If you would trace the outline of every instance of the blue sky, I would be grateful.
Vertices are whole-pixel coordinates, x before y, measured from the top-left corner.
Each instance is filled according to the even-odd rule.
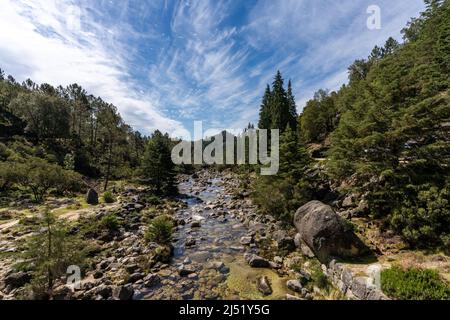
[[[0,0],[0,67],[20,81],[30,78],[39,83],[46,82],[54,85],[78,83],[90,92],[116,105],[127,123],[146,134],[156,128],[184,138],[192,131],[194,120],[203,120],[205,129],[216,131],[222,129],[242,129],[249,122],[257,122],[260,100],[266,86],[279,68],[286,79],[292,79],[299,111],[319,88],[335,90],[347,81],[347,68],[355,59],[368,56],[373,46],[382,44],[390,36],[401,39],[400,31],[413,16],[424,10],[423,0],[345,0],[341,1],[327,0],[199,0],[195,1],[149,0],[40,0]],[[368,30],[366,23],[368,16],[367,9],[371,4],[381,7],[381,30]]]

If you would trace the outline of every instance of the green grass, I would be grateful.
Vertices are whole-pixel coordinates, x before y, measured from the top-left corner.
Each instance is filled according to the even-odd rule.
[[[450,286],[442,280],[438,272],[433,270],[413,268],[406,270],[399,267],[393,267],[393,268],[382,271],[381,278],[382,290],[391,298],[402,300],[446,300],[450,299]]]

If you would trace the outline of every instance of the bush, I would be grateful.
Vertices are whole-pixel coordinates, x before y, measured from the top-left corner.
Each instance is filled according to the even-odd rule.
[[[168,215],[162,215],[155,218],[151,221],[148,229],[145,235],[145,239],[149,242],[155,242],[162,245],[169,244],[171,243],[174,225],[173,221]]]
[[[102,218],[100,222],[100,226],[109,230],[110,231],[117,231],[120,227],[121,224],[118,218],[115,214],[111,213]]]
[[[381,272],[381,280],[382,290],[389,296],[396,299],[407,300],[446,300],[450,299],[450,287],[442,280],[437,272],[433,270],[412,268],[413,269],[405,270],[397,266],[383,271]]]
[[[154,195],[149,195],[147,196],[146,196],[141,200],[145,203],[150,205],[155,206],[162,204],[162,203],[161,199],[158,196]]]
[[[103,194],[103,198],[106,204],[107,203],[113,203],[117,201],[116,197],[110,192],[108,191]]]
[[[411,199],[404,200],[400,207],[395,210],[390,220],[391,224],[395,230],[402,234],[408,243],[416,247],[437,246],[445,247],[448,241],[450,234],[450,188],[439,189],[435,187],[420,186],[414,188]]]

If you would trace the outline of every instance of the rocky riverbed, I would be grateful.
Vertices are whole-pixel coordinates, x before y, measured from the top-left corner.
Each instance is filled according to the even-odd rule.
[[[178,177],[180,196],[155,207],[149,204],[145,188],[126,187],[119,193],[117,205],[109,206],[96,206],[82,212],[76,219],[67,220],[74,227],[74,232],[113,212],[123,222],[119,230],[112,232],[98,232],[88,235],[93,248],[89,264],[84,270],[81,284],[74,291],[66,285],[66,277],[58,280],[53,295],[55,299],[134,299],[138,300],[179,299],[339,299],[344,295],[332,285],[342,288],[340,272],[336,277],[336,267],[329,269],[318,261],[308,247],[300,240],[294,225],[287,228],[270,216],[257,213],[257,209],[250,200],[248,190],[240,189],[240,178],[230,172],[218,173],[207,169],[190,176],[186,175]],[[14,254],[21,251],[21,239],[26,238],[29,230],[22,222],[16,227],[6,228],[0,231],[0,242],[3,251],[0,257],[0,299],[35,298],[25,288],[32,274],[26,271],[15,271],[12,267],[17,261]],[[171,247],[145,242],[144,235],[148,227],[148,215],[151,210],[152,215],[169,214],[175,222],[176,228]],[[345,292],[350,291],[346,283]]]

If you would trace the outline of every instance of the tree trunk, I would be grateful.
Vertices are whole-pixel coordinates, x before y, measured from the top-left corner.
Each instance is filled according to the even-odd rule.
[[[107,169],[105,177],[105,180],[104,191],[107,191],[108,184],[109,182],[111,166],[112,156],[112,141],[109,145],[109,153],[108,158]]]

